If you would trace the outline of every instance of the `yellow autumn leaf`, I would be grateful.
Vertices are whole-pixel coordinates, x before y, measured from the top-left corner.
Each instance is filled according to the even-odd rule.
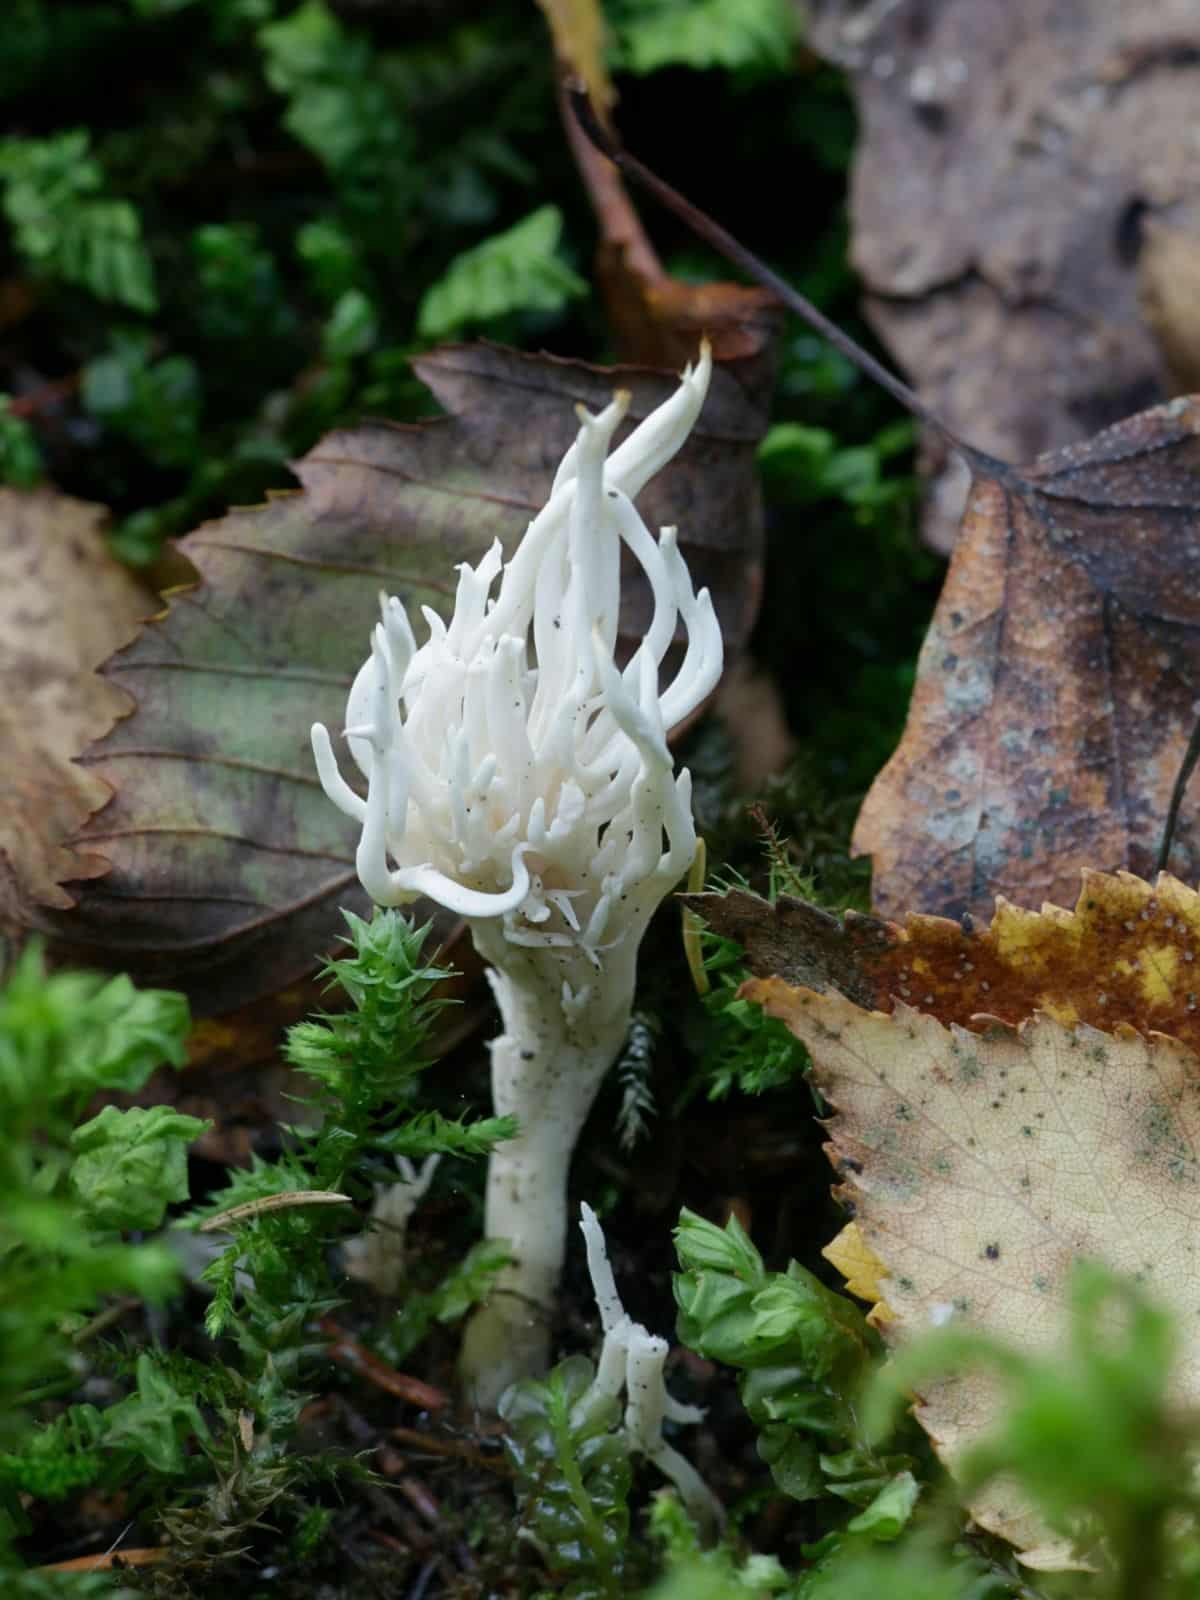
[[[537,0],[549,24],[557,57],[564,67],[584,81],[592,104],[602,113],[610,109],[616,99],[604,60],[604,18],[599,0]]]
[[[1035,1353],[1056,1346],[1064,1330],[1066,1281],[1076,1260],[1094,1260],[1147,1284],[1183,1327],[1196,1327],[1200,1306],[1200,1057],[1178,1041],[1123,1026],[1114,1035],[1036,1015],[1017,1028],[1001,1024],[973,1032],[899,1005],[889,1014],[865,1010],[834,991],[822,993],[770,979],[753,981],[741,991],[786,1023],[812,1054],[816,1083],[835,1109],[827,1151],[841,1179],[838,1196],[853,1205],[859,1244],[843,1257],[855,1272],[854,1288],[886,1303],[890,1317],[881,1327],[889,1343],[956,1319]],[[950,1469],[996,1420],[1001,1395],[992,1378],[969,1372],[936,1382],[922,1392],[915,1413]],[[1028,1564],[1045,1568],[1073,1565],[1068,1545],[1058,1542],[1012,1486],[1000,1480],[970,1505],[978,1523],[1015,1544]],[[1200,1406],[1200,1346],[1184,1349],[1172,1378],[1172,1394],[1181,1406]],[[872,1277],[869,1255],[884,1269]]]
[[[867,1320],[880,1329],[894,1318],[884,1299],[882,1281],[887,1275],[887,1267],[866,1242],[861,1229],[856,1222],[850,1222],[821,1253],[843,1276],[847,1290],[858,1298],[871,1302],[872,1308]]]

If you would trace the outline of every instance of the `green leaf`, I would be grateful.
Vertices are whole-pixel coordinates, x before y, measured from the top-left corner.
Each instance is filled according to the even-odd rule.
[[[23,952],[0,994],[0,1101],[4,1106],[10,1135],[19,1111],[43,1120],[51,1108],[74,1107],[100,1088],[136,1092],[156,1068],[166,1062],[179,1068],[185,1060],[189,1012],[186,997],[171,991],[137,990],[125,974],[106,980],[98,974],[70,971],[46,975],[40,947],[34,942]]]
[[[798,9],[791,0],[626,0],[614,7],[612,18],[617,41],[616,56],[620,68],[642,75],[670,65],[684,65],[700,70],[754,68],[778,73],[787,70],[798,35]]]
[[[147,313],[157,310],[158,303],[152,262],[143,244],[140,219],[134,207],[126,201],[98,199],[87,203],[63,220],[52,262],[57,275],[87,288],[98,297]]]
[[[514,1138],[520,1129],[516,1116],[481,1118],[468,1124],[427,1110],[410,1118],[399,1127],[372,1140],[373,1147],[386,1153],[403,1155],[416,1159],[437,1153],[473,1157],[488,1155],[497,1143]]]
[[[71,130],[44,140],[14,139],[0,141],[0,183],[4,183],[2,208],[13,230],[15,246],[41,274],[82,286],[101,298],[147,313],[157,308],[153,266],[142,242],[140,216],[129,202],[102,195],[104,173],[90,151],[90,135],[84,130]]]
[[[173,990],[138,989],[124,973],[102,984],[73,1020],[74,1046],[68,1061],[69,1076],[78,1084],[94,1089],[106,1089],[132,1093],[140,1089],[155,1069],[165,1063],[180,1069],[186,1061],[186,1039],[191,1021],[187,997]]]
[[[122,1111],[111,1105],[75,1132],[70,1142],[77,1155],[70,1172],[72,1186],[95,1225],[105,1229],[157,1228],[168,1204],[188,1198],[186,1146],[212,1125],[163,1105]]]
[[[308,274],[313,291],[325,301],[335,303],[358,283],[362,270],[354,240],[340,225],[327,219],[319,219],[302,224],[295,237],[295,248]]]
[[[178,1474],[184,1467],[183,1445],[191,1435],[207,1440],[209,1432],[194,1399],[182,1394],[152,1355],[145,1353],[138,1358],[136,1369],[137,1390],[102,1414],[103,1442],[107,1451],[127,1454],[140,1466],[143,1462],[154,1471],[163,1474]]]
[[[445,1325],[458,1321],[474,1306],[486,1298],[498,1273],[512,1258],[505,1241],[485,1239],[475,1243],[460,1263],[453,1267],[436,1288],[426,1292],[408,1291],[401,1307],[387,1328],[386,1343],[388,1359],[401,1364],[425,1338],[435,1322]]]
[[[288,16],[258,29],[268,84],[291,101],[282,121],[290,132],[343,180],[391,179],[408,169],[415,137],[399,98],[393,98],[366,37],[346,29],[322,0],[309,0]]]
[[[679,1338],[698,1353],[740,1369],[741,1400],[759,1432],[758,1448],[780,1489],[799,1500],[828,1494],[866,1506],[886,1482],[909,1465],[908,1458],[879,1456],[858,1417],[858,1391],[875,1347],[861,1311],[793,1261],[785,1273],[767,1272],[756,1249],[734,1218],[723,1230],[684,1210],[676,1233],[677,1251],[685,1271],[674,1278]]]
[[[557,257],[562,224],[562,215],[556,206],[543,206],[514,226],[455,258],[443,277],[424,294],[418,313],[417,330],[424,339],[443,339],[470,325],[484,323],[517,311],[559,312],[569,301],[587,293],[587,284]]]
[[[627,1444],[621,1434],[612,1432],[621,1420],[620,1402],[613,1396],[593,1397],[587,1406],[581,1404],[594,1378],[593,1365],[583,1356],[574,1356],[559,1364],[544,1380],[524,1379],[508,1388],[498,1407],[510,1430],[504,1447],[515,1472],[522,1517],[550,1565],[567,1567],[573,1580],[570,1594],[615,1600],[631,1591],[626,1576],[639,1551],[630,1538],[628,1499],[632,1477]]]
[[[378,334],[378,324],[375,309],[369,298],[359,289],[353,288],[344,292],[337,301],[323,331],[322,341],[325,358],[330,361],[348,360],[366,353],[375,344]]]
[[[814,1441],[784,1424],[769,1424],[761,1430],[758,1441],[758,1455],[769,1466],[775,1483],[782,1492],[800,1501],[818,1498],[824,1490],[824,1479],[820,1468],[818,1447]]]
[[[224,223],[199,226],[190,234],[190,254],[196,277],[196,303],[193,314],[197,328],[205,337],[231,346],[251,340],[260,360],[264,342],[277,342],[295,335],[295,317],[289,306],[274,255],[262,242],[256,223]]]
[[[890,1541],[897,1538],[910,1519],[920,1495],[920,1486],[911,1472],[905,1471],[896,1475],[876,1496],[867,1507],[847,1524],[847,1532],[864,1534],[880,1541]]]
[[[772,491],[794,504],[810,504],[822,501],[843,501],[862,515],[891,506],[908,494],[907,482],[902,478],[884,476],[885,464],[913,446],[913,426],[904,420],[881,429],[868,444],[841,448],[830,431],[790,422],[776,424],[768,431],[759,448],[759,458]]]
[[[19,1450],[0,1455],[0,1483],[40,1499],[59,1500],[96,1481],[104,1469],[103,1455],[97,1447],[103,1428],[102,1414],[92,1404],[81,1404],[72,1407],[48,1424],[35,1430],[23,1441]]]
[[[284,94],[297,93],[328,70],[344,44],[344,33],[338,20],[320,0],[308,0],[285,18],[262,27],[257,36],[264,52],[266,78],[271,87]]]
[[[20,488],[34,487],[44,476],[44,464],[34,431],[28,421],[12,412],[12,396],[0,392],[0,482]]]
[[[497,1274],[512,1260],[511,1253],[503,1240],[483,1239],[474,1244],[464,1258],[446,1277],[435,1293],[437,1321],[445,1325],[461,1319],[471,1307],[486,1298]]]
[[[149,459],[159,465],[188,464],[195,456],[200,419],[201,387],[198,369],[191,359],[177,355],[154,360],[154,337],[141,330],[117,329],[112,334],[108,351],[83,366],[81,397],[86,410],[142,448]]]
[[[736,1217],[732,1215],[724,1230],[688,1209],[683,1208],[675,1234],[675,1242],[680,1261],[686,1270],[700,1270],[706,1268],[733,1274],[749,1283],[756,1283],[764,1277],[764,1270],[761,1257]]]

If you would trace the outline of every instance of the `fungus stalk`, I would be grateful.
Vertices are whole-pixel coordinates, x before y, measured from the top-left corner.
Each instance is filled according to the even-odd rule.
[[[651,914],[691,864],[696,847],[688,772],[674,773],[666,735],[705,700],[721,676],[722,640],[708,592],[695,593],[672,527],[653,539],[632,502],[646,483],[679,450],[700,413],[712,368],[707,345],[674,394],[608,454],[630,399],[620,392],[599,416],[578,408],[580,431],[556,473],[550,496],[506,564],[497,542],[475,568],[462,564],[451,622],[426,609],[429,638],[418,648],[399,599],[384,598],[369,657],[351,688],[345,721],[349,750],[368,786],[365,800],[342,778],[326,728],[315,724],[312,736],[319,777],[330,799],[362,826],[355,866],[374,901],[389,907],[426,895],[465,918],[488,970],[504,1029],[491,1046],[495,1111],[517,1115],[521,1131],[490,1158],[485,1231],[509,1243],[513,1258],[466,1333],[462,1373],[476,1403],[492,1406],[509,1383],[548,1364],[550,1320],[566,1242],[566,1181],[571,1152],[605,1073],[621,1049],[632,1009],[638,948]],[[644,571],[654,602],[650,624],[625,668],[615,665],[622,544]],[[680,621],[687,638],[683,659],[669,684],[660,688],[660,668]]]

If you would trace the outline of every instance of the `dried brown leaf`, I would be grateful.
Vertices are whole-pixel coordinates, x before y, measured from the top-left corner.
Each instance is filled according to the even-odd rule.
[[[1110,0],[1009,0],[1005,5],[902,3],[864,7],[856,0],[813,0],[811,42],[850,73],[863,132],[856,155],[852,189],[852,257],[867,286],[869,317],[925,399],[956,434],[1005,459],[1022,461],[1077,440],[1172,393],[1170,354],[1139,310],[1139,260],[1156,219],[1200,240],[1200,170],[1180,129],[1190,125],[1200,80],[1200,18],[1193,0],[1159,0],[1153,7],[1112,5]],[[943,440],[927,433],[929,466],[939,476],[926,523],[933,542],[944,551],[952,547],[964,497]]]
[[[871,789],[858,820],[853,848],[873,858],[875,906],[886,916],[908,911],[988,917],[998,893],[1024,904],[1071,903],[1083,867],[1153,871],[1171,793],[1195,720],[1200,687],[1200,445],[1200,402],[1180,398],[1019,470],[991,462],[988,476],[977,476],[962,532],[921,654],[915,690],[902,743]],[[1200,876],[1200,817],[1185,804],[1170,860],[1171,870],[1185,880]]]
[[[110,791],[101,778],[72,764],[72,759],[130,711],[133,702],[126,692],[94,672],[103,660],[135,635],[142,619],[157,607],[157,597],[111,555],[103,538],[104,509],[45,489],[27,493],[0,488],[0,682],[4,690],[0,713],[0,922],[15,928],[34,907],[68,907],[73,902],[60,883],[104,872],[105,862],[90,852],[73,853],[66,843],[88,816],[106,803]]]
[[[1081,1022],[1107,1031],[1122,1026],[1167,1033],[1200,1052],[1200,894],[1166,873],[1153,885],[1124,872],[1113,876],[1085,870],[1074,911],[1048,905],[1033,913],[1001,899],[987,925],[913,914],[900,924],[848,913],[843,920],[795,898],[782,896],[774,906],[745,891],[682,897],[716,932],[743,944],[751,972],[820,990],[833,989],[866,1009],[888,1013],[899,1003],[947,1023],[985,1032],[994,1019],[1017,1026],[1039,1011],[1067,1025]]]

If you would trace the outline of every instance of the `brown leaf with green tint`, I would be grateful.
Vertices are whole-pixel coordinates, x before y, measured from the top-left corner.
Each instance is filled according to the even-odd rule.
[[[1125,1026],[1172,1035],[1200,1053],[1200,893],[1165,873],[1153,885],[1125,872],[1113,876],[1085,870],[1074,911],[1050,905],[1032,912],[1000,899],[989,923],[981,925],[912,913],[902,925],[848,912],[843,919],[798,899],[782,895],[774,905],[744,891],[681,897],[716,933],[741,943],[753,974],[840,994],[867,1009],[890,1014],[899,1004],[947,1023],[984,1033],[997,1020],[1016,1027],[1039,1011],[1069,1026],[1081,1022],[1102,1030]]]
[[[902,742],[866,798],[854,835],[854,850],[873,857],[875,906],[887,917],[911,910],[988,918],[998,893],[1026,905],[1073,902],[1081,868],[1153,872],[1172,789],[1195,721],[1200,681],[1200,402],[1180,398],[1019,470],[979,458],[967,515],[920,659],[916,686]],[[1200,877],[1200,812],[1185,801],[1169,865],[1180,879]]]
[[[105,863],[89,850],[73,854],[66,842],[88,816],[107,801],[109,791],[99,776],[75,766],[71,760],[130,710],[133,703],[120,687],[95,675],[100,662],[135,634],[142,618],[157,608],[157,596],[111,556],[103,537],[104,509],[45,489],[27,493],[0,488],[0,844],[0,924],[13,929],[42,907],[68,907],[72,898],[59,886],[65,877],[81,878],[105,871]]]
[[[576,403],[599,409],[618,385],[633,391],[628,428],[674,390],[673,376],[638,369],[606,369],[479,345],[447,347],[419,359],[417,369],[450,416],[418,427],[369,422],[328,436],[295,468],[304,489],[205,525],[181,543],[204,581],[172,598],[167,615],[106,669],[137,701],[137,711],[87,757],[89,771],[112,785],[114,799],[79,835],[80,845],[112,862],[108,876],[79,887],[79,907],[53,924],[78,957],[125,967],[141,979],[186,986],[198,1013],[219,1013],[297,979],[341,931],[340,906],[365,909],[352,862],[357,830],[327,801],[317,781],[308,740],[314,720],[340,729],[348,687],[366,652],[381,588],[400,595],[413,613],[423,604],[449,615],[457,562],[476,561],[496,537],[509,553],[548,494],[554,468],[577,431]],[[718,369],[702,416],[688,444],[639,499],[649,525],[677,523],[695,581],[710,586],[731,652],[743,641],[754,609],[748,577],[756,568],[762,539],[753,458],[763,424],[736,383]],[[649,592],[631,582],[623,601],[623,629],[632,638],[643,633],[651,611]]]

